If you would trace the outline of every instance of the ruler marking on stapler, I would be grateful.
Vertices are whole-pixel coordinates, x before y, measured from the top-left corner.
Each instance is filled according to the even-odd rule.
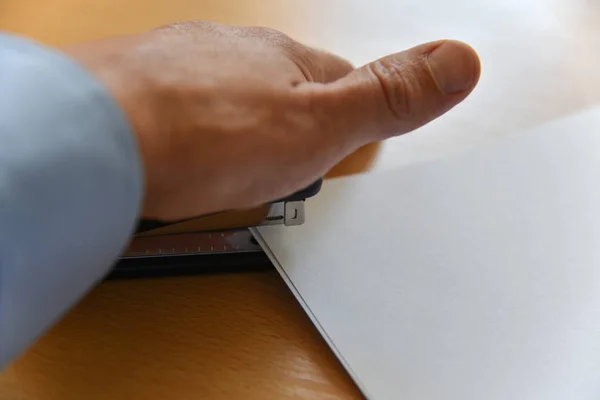
[[[242,229],[229,231],[208,233],[188,233],[169,235],[157,237],[141,237],[135,239],[130,247],[121,258],[136,258],[167,257],[174,256],[189,255],[212,254],[224,254],[250,252],[258,252],[262,251],[259,245],[252,241],[252,235],[248,229]],[[190,248],[190,241],[196,242],[196,245]]]
[[[250,252],[262,252],[261,247],[254,241],[250,231],[246,227],[223,231],[216,231],[181,233],[161,235],[146,235],[135,237],[130,247],[122,257],[123,259],[136,258],[166,257],[188,255],[228,254]],[[305,219],[304,200],[297,201],[285,201],[274,203],[270,206],[268,213],[257,226],[272,225],[280,225],[293,226],[303,224]]]

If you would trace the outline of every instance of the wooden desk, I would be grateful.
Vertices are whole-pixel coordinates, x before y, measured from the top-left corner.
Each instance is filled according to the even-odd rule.
[[[296,399],[360,399],[360,395],[276,273],[214,275],[154,280],[109,282],[96,289],[57,326],[0,377],[0,399],[46,400],[89,399]]]
[[[361,395],[277,274],[274,270],[266,273],[256,273],[110,282],[97,288],[26,354],[0,376],[0,400],[139,399],[360,399]],[[267,25],[284,29],[302,15],[292,8],[292,2],[266,1],[160,0],[4,0],[0,8],[0,28],[25,34],[55,46],[110,35],[140,31],[180,19],[211,19],[230,23]],[[334,170],[332,176],[361,170],[368,166],[377,146],[370,146]]]

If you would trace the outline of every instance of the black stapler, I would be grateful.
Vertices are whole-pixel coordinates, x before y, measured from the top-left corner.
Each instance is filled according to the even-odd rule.
[[[285,198],[270,203],[252,210],[230,211],[179,221],[141,220],[130,244],[108,277],[109,279],[175,275],[214,272],[250,271],[261,270],[272,267],[269,260],[253,237],[248,228],[269,225],[282,225],[289,226],[302,225],[305,220],[305,200],[316,195],[321,190],[322,178],[308,187]]]

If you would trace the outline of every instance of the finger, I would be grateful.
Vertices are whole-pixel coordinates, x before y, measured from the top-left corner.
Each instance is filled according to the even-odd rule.
[[[344,77],[354,70],[353,65],[348,61],[340,57],[325,51],[300,45],[293,49],[291,55],[292,59],[300,69],[309,82],[328,83],[333,82]]]
[[[358,69],[333,83],[323,85],[313,84],[300,85],[297,89],[302,93],[308,95],[312,110],[318,110],[317,118],[331,130],[352,135],[362,143],[383,139],[413,130],[440,116],[467,97],[477,83],[480,73],[480,62],[474,50],[466,44],[455,41],[439,41],[421,45],[400,53],[385,57]]]

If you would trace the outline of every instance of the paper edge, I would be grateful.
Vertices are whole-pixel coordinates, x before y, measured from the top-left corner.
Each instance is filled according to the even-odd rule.
[[[359,378],[348,362],[343,356],[341,352],[336,346],[333,341],[310,308],[308,304],[298,290],[262,236],[258,228],[254,227],[249,229],[251,233],[257,241],[273,265],[309,318],[336,357],[358,388],[363,396],[368,399],[372,398],[369,394],[364,384]]]

